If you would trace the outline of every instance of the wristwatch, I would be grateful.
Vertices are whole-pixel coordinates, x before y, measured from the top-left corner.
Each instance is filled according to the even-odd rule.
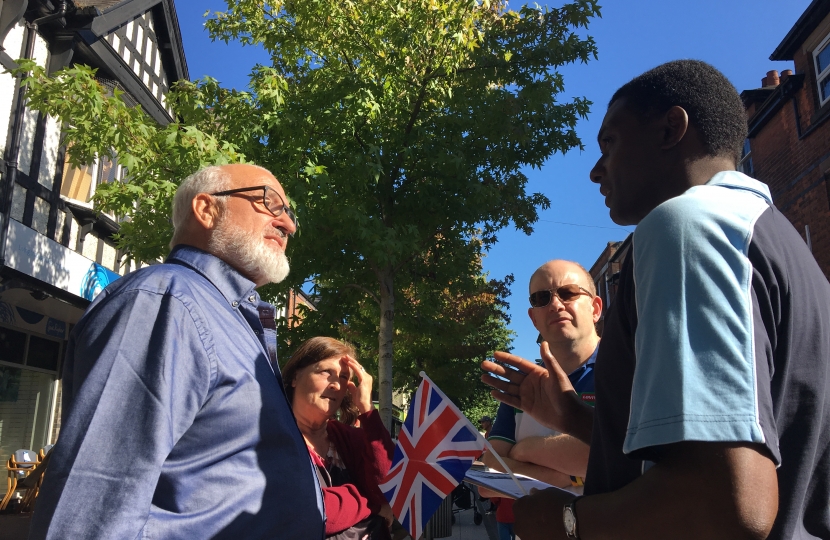
[[[576,504],[583,496],[578,496],[563,507],[563,520],[566,536],[574,539],[579,540],[576,509]]]

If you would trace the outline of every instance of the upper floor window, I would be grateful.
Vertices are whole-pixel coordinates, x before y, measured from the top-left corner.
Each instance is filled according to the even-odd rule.
[[[749,139],[747,138],[744,142],[742,151],[741,158],[738,164],[738,171],[743,173],[750,177],[754,177],[754,171],[751,153],[751,148]]]
[[[830,36],[829,34],[813,52],[814,62],[816,73],[816,78],[819,95],[819,107],[830,101]]]
[[[61,187],[61,194],[68,198],[86,203],[90,201],[98,185],[123,179],[125,170],[105,156],[96,160],[91,164],[77,168],[71,165],[67,159],[64,165],[64,172]]]

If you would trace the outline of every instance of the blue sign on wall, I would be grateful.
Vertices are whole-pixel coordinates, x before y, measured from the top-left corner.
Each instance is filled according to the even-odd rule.
[[[64,321],[62,321],[49,317],[47,321],[46,328],[46,334],[55,337],[61,338],[61,339],[65,338],[67,325]]]
[[[121,277],[119,274],[113,272],[98,264],[93,262],[90,266],[81,284],[80,295],[84,298],[91,301],[109,284]]]

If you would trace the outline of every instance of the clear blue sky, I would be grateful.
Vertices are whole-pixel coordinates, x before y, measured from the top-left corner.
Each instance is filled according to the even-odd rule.
[[[562,68],[566,86],[563,99],[583,95],[595,103],[589,118],[578,125],[578,132],[586,146],[585,152],[573,151],[565,155],[555,154],[542,169],[528,171],[530,192],[542,192],[551,199],[551,209],[541,213],[533,235],[527,236],[512,229],[502,231],[499,242],[485,258],[485,268],[494,278],[513,273],[516,279],[511,300],[512,329],[517,333],[513,352],[527,358],[537,358],[536,332],[527,316],[527,283],[532,272],[547,260],[558,258],[574,260],[589,268],[609,241],[623,240],[632,229],[618,227],[610,220],[598,187],[589,181],[588,173],[599,154],[595,140],[608,100],[617,88],[635,76],[663,62],[684,58],[699,59],[710,63],[725,73],[739,91],[759,87],[762,77],[770,70],[793,69],[792,62],[771,62],[769,56],[809,4],[809,0],[638,0],[634,2],[603,2],[602,17],[593,21],[587,32],[596,39],[600,60]],[[203,26],[205,10],[224,10],[225,4],[218,0],[175,0],[191,79],[210,74],[227,87],[246,88],[249,69],[257,62],[267,62],[267,57],[255,49],[210,42]]]

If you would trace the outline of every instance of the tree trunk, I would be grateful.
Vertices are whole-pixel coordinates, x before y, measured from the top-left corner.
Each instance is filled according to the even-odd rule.
[[[378,373],[379,383],[379,412],[384,425],[389,429],[392,425],[393,411],[392,399],[393,387],[393,360],[394,314],[394,277],[391,268],[387,267],[379,273],[380,291],[380,315]]]

